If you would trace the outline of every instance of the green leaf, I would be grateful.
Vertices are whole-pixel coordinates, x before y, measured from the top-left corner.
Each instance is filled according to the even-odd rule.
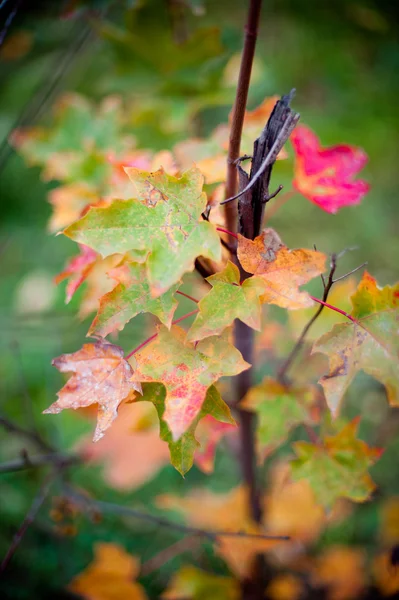
[[[351,298],[353,307],[351,315],[354,321],[334,326],[330,332],[322,336],[313,346],[313,352],[321,352],[329,356],[330,372],[319,381],[324,389],[329,408],[335,417],[338,413],[344,394],[357,373],[361,370],[374,377],[385,385],[390,405],[399,406],[399,283],[393,287],[387,286],[382,289],[378,287],[375,279],[365,272],[356,292]]]
[[[237,318],[254,329],[260,330],[261,322],[261,307],[259,298],[265,291],[265,286],[261,278],[251,277],[246,280],[240,286],[240,276],[238,267],[229,260],[224,270],[207,278],[208,282],[212,285],[212,289],[199,303],[199,312],[187,335],[190,341],[199,340],[212,335],[218,335]]]
[[[241,353],[230,343],[228,330],[222,335],[208,338],[196,344],[189,343],[186,338],[186,332],[178,326],[172,326],[170,332],[165,326],[158,326],[158,333],[155,339],[134,355],[137,366],[133,379],[137,382],[159,382],[165,385],[167,392],[165,403],[166,407],[163,417],[173,434],[173,438],[176,442],[188,429],[200,411],[206,396],[208,388],[222,376],[235,375],[246,369],[250,366],[242,357]]]
[[[199,220],[206,205],[206,197],[202,190],[203,178],[198,169],[194,168],[186,172],[179,178],[167,175],[162,169],[154,173],[145,172],[134,168],[125,169],[133,184],[132,192],[136,193],[138,199],[123,201],[117,200],[104,208],[91,208],[85,217],[68,227],[64,232],[67,236],[96,250],[104,256],[116,253],[123,253],[130,250],[148,250],[149,256],[146,265],[152,295],[159,296],[180,280],[183,274],[194,269],[194,261],[200,255],[216,261],[221,258],[221,248],[220,239],[215,228],[211,223]]]
[[[101,298],[98,312],[90,327],[88,335],[105,336],[114,331],[122,330],[127,322],[139,313],[148,312],[158,317],[163,324],[170,328],[174,313],[178,304],[174,294],[179,285],[173,286],[166,292],[157,298],[152,297],[146,274],[145,265],[127,261],[112,270],[111,275],[119,281],[118,285],[111,291]]]
[[[294,480],[306,479],[310,485],[318,502],[327,508],[331,508],[336,500],[340,497],[345,497],[357,502],[363,502],[369,498],[375,486],[367,470],[381,455],[381,450],[369,447],[365,442],[355,438],[358,427],[358,419],[355,419],[341,430],[337,435],[326,437],[321,445],[304,442],[296,442],[293,446],[298,458],[291,463],[292,473]]]
[[[181,568],[172,578],[166,590],[162,595],[163,600],[177,600],[181,599],[200,600],[210,599],[215,600],[239,600],[241,593],[239,583],[235,578],[211,574],[201,570],[193,566],[187,565]]]
[[[267,376],[261,384],[250,389],[240,404],[240,407],[256,412],[258,419],[256,433],[258,454],[262,460],[272,451],[286,440],[291,429],[302,423],[311,423],[313,420],[311,412],[315,406],[316,390],[313,386],[302,387],[286,386]]]
[[[167,424],[163,418],[165,410],[166,389],[164,385],[157,383],[147,383],[143,385],[143,396],[137,396],[136,401],[148,401],[153,403],[157,411],[160,423],[160,435],[161,439],[167,442],[170,450],[171,464],[183,475],[190,470],[193,464],[194,454],[200,444],[195,437],[195,430],[200,420],[206,416],[210,415],[220,422],[225,423],[236,424],[231,415],[229,407],[222,399],[219,392],[215,386],[211,386],[207,391],[205,399],[199,412],[186,431],[178,441],[174,441],[172,434]]]

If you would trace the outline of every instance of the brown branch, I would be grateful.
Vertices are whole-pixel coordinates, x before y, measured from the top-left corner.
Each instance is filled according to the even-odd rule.
[[[6,554],[0,566],[0,573],[4,572],[27,530],[29,526],[33,523],[41,506],[49,493],[50,487],[57,474],[53,472],[47,476],[34,499],[26,516],[16,533]]]
[[[292,350],[283,364],[280,368],[277,374],[277,379],[286,384],[286,375],[298,353],[301,351],[306,337],[310,329],[323,311],[325,307],[322,303],[318,309],[305,326]],[[327,300],[329,293],[334,282],[333,277],[337,267],[337,255],[333,254],[331,258],[331,262],[329,276],[326,283],[323,278],[324,291],[322,299],[324,303]]]
[[[283,541],[288,541],[291,537],[284,535],[278,536],[259,533],[250,533],[243,531],[234,532],[222,530],[210,530],[186,525],[172,521],[168,519],[140,511],[121,505],[104,501],[94,500],[84,495],[73,490],[67,486],[67,495],[74,501],[80,504],[83,509],[87,511],[95,510],[101,513],[109,512],[120,515],[129,516],[142,521],[146,521],[157,525],[163,527],[175,530],[187,534],[204,537],[214,541],[219,537],[227,537],[253,539],[259,539]]]
[[[197,535],[189,535],[182,538],[173,544],[162,550],[144,563],[142,565],[140,572],[140,576],[146,576],[159,569],[165,564],[177,556],[185,552],[191,550],[194,546],[197,550],[200,543]]]
[[[251,74],[258,31],[262,0],[250,0],[247,21],[245,28],[245,33],[244,46],[242,55],[235,100],[232,112],[232,122],[229,141],[229,147],[227,161],[226,197],[228,198],[235,195],[237,187],[237,172],[235,161],[239,158],[242,132]],[[226,226],[228,230],[235,232],[237,227],[237,207],[233,204],[227,204],[225,208]]]
[[[0,425],[10,432],[21,436],[31,441],[36,445],[46,451],[55,451],[53,447],[42,438],[39,434],[34,431],[28,430],[21,427],[5,417],[0,415]]]
[[[55,466],[59,469],[65,468],[77,464],[82,460],[76,455],[65,455],[55,452],[50,454],[44,455],[29,456],[27,452],[23,451],[21,458],[8,461],[0,464],[0,474],[3,473],[15,472],[30,469],[51,465]]]

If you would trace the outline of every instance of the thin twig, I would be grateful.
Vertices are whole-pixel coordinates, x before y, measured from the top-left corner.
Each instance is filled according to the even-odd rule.
[[[368,262],[367,261],[355,268],[349,272],[335,279],[334,279],[333,283],[335,283],[339,281],[344,279],[353,274],[362,268],[366,266],[367,266]]]
[[[277,373],[278,380],[282,382],[286,382],[286,375],[298,353],[299,353],[302,348],[305,339],[309,330],[320,315],[324,309],[324,305],[322,303],[316,312],[304,327],[295,345],[285,361]],[[326,302],[331,288],[334,282],[333,277],[337,267],[337,258],[336,254],[332,254],[330,269],[328,280],[322,279],[324,288],[323,298],[323,302]]]
[[[250,0],[247,21],[245,28],[245,36],[235,100],[232,112],[232,122],[229,141],[229,146],[227,163],[226,197],[231,197],[236,193],[237,185],[237,171],[235,161],[239,158],[242,132],[247,101],[252,68],[256,45],[262,0]],[[234,232],[237,227],[237,206],[228,203],[225,208],[226,224],[227,229]]]
[[[291,539],[290,536],[282,535],[281,536],[269,535],[261,533],[250,533],[243,531],[236,532],[221,530],[210,530],[181,524],[162,517],[139,511],[135,509],[114,503],[94,500],[72,490],[67,493],[72,500],[78,501],[85,510],[96,509],[100,512],[104,513],[108,512],[120,515],[130,516],[139,520],[153,523],[161,527],[172,529],[188,534],[205,537],[213,541],[219,537],[227,537],[253,539],[260,539],[282,541],[287,541]]]
[[[191,550],[193,546],[198,546],[200,542],[197,535],[189,535],[182,538],[173,544],[162,550],[143,564],[140,571],[140,576],[146,576],[159,569],[165,564],[177,556],[187,551]]]
[[[66,455],[56,452],[45,455],[38,455],[30,456],[25,450],[21,458],[8,461],[0,464],[0,474],[3,473],[15,472],[28,469],[37,468],[50,465],[57,466],[57,468],[65,468],[79,463],[81,459],[76,455]]]
[[[0,566],[0,573],[4,572],[27,530],[34,520],[35,519],[40,508],[47,496],[54,479],[56,477],[56,473],[52,472],[46,478],[43,483],[34,499],[26,516],[15,535],[7,552]]]
[[[56,450],[48,443],[37,433],[33,431],[25,429],[16,424],[5,417],[0,415],[0,425],[1,425],[10,432],[14,433],[23,437],[31,441],[39,447],[46,451],[54,452]]]
[[[198,304],[199,300],[198,300],[191,296],[179,290],[176,293],[191,300],[192,301]]]

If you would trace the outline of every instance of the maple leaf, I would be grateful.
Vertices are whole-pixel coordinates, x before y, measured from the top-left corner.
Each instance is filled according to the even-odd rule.
[[[48,226],[49,232],[57,232],[69,225],[81,217],[85,208],[98,202],[98,197],[93,188],[84,182],[74,182],[69,184],[60,186],[50,191],[48,197],[50,203],[53,207],[53,213],[49,221]]]
[[[229,331],[220,336],[211,337],[194,345],[186,340],[186,332],[178,326],[173,326],[169,332],[165,326],[157,326],[158,334],[153,341],[134,355],[138,366],[131,380],[139,382],[154,382],[163,383],[166,389],[165,411],[162,418],[167,424],[173,436],[173,440],[177,441],[190,426],[200,411],[206,396],[208,388],[222,376],[235,375],[246,369],[251,365],[244,361],[240,353],[229,341]]]
[[[242,266],[248,273],[252,273],[263,280],[266,286],[265,293],[260,297],[261,302],[276,304],[281,307],[292,309],[301,308],[312,305],[313,302],[307,293],[299,291],[298,287],[306,283],[311,279],[321,274],[325,269],[325,255],[317,251],[301,249],[289,250],[281,241],[278,235],[273,229],[267,228],[252,241],[238,234],[238,257]]]
[[[201,215],[206,206],[206,197],[202,190],[203,178],[198,169],[194,168],[183,174],[181,178],[168,175],[161,169],[153,174],[132,168],[125,169],[131,180],[138,199],[113,201],[110,206],[103,208],[91,208],[84,218],[69,227],[63,232],[69,237],[94,249],[104,256],[115,253],[135,250],[148,251],[147,271],[153,296],[161,295],[173,285],[178,282],[183,274],[194,269],[194,260],[200,255],[218,261],[221,256],[221,248],[220,239],[213,224],[205,221],[200,221]]]
[[[52,363],[60,372],[75,373],[58,393],[58,400],[43,412],[47,414],[57,414],[67,408],[76,409],[89,406],[94,403],[98,404],[97,426],[94,434],[93,441],[99,440],[117,416],[117,410],[120,403],[135,391],[141,392],[141,386],[132,380],[133,368],[124,358],[123,350],[119,347],[108,343],[99,342],[86,344],[77,352],[69,354],[64,354],[54,359]]]
[[[368,499],[376,486],[366,470],[381,456],[381,450],[369,447],[365,442],[356,438],[359,420],[355,419],[344,427],[337,435],[325,437],[321,446],[305,442],[297,442],[292,445],[298,457],[291,464],[293,480],[306,479],[309,483],[319,503],[328,508],[332,506],[338,497],[345,497],[357,502],[362,502]]]
[[[264,460],[267,455],[287,439],[290,430],[299,424],[313,422],[312,409],[315,409],[316,389],[312,386],[303,387],[295,386],[286,386],[267,376],[260,385],[252,387],[240,403],[240,407],[257,413],[258,419],[256,431],[257,443],[257,448],[260,460]]]
[[[237,432],[237,428],[233,421],[225,422],[218,421],[215,417],[208,413],[199,423],[196,432],[196,437],[199,443],[199,448],[196,450],[194,460],[197,467],[207,474],[213,472],[214,466],[214,459],[217,445],[224,436],[233,432]]]
[[[164,385],[155,383],[143,384],[143,396],[136,399],[139,401],[147,401],[152,403],[155,407],[159,417],[160,425],[160,433],[161,439],[168,443],[170,454],[171,464],[183,475],[193,466],[194,454],[197,463],[197,454],[200,447],[200,444],[196,438],[196,427],[207,418],[212,418],[218,426],[231,428],[236,426],[228,407],[221,397],[214,385],[207,390],[206,395],[200,410],[183,435],[176,441],[173,440],[172,434],[167,424],[164,419],[166,391]],[[215,439],[213,447],[213,452],[216,444]]]
[[[162,593],[161,598],[168,600],[198,600],[203,600],[206,598],[211,598],[215,600],[238,600],[241,596],[239,582],[230,577],[216,575],[206,572],[193,566],[186,565],[181,568],[172,578],[166,590]]]
[[[117,418],[105,436],[94,445],[91,440],[86,438],[78,443],[77,449],[83,460],[88,463],[104,463],[104,480],[112,487],[119,490],[130,490],[141,486],[155,475],[164,466],[169,463],[169,450],[167,445],[159,436],[159,429],[158,420],[154,408],[148,404],[127,402],[120,405]]]
[[[365,586],[365,553],[360,549],[336,545],[326,549],[320,556],[316,557],[314,566],[311,570],[311,575],[313,586],[320,588],[327,588],[327,598],[330,600],[349,600],[362,597]]]
[[[84,245],[80,245],[80,253],[76,256],[69,260],[67,265],[64,270],[55,277],[55,283],[58,284],[68,277],[69,281],[66,288],[66,303],[69,303],[74,294],[87,277],[98,256],[96,252]]]
[[[354,176],[363,168],[367,161],[367,156],[362,149],[346,145],[339,145],[325,149],[320,148],[318,137],[308,128],[300,124],[295,128],[290,138],[294,148],[296,160],[295,165],[295,176],[293,185],[300,193],[327,212],[334,214],[342,207],[352,205],[359,204],[364,195],[369,191],[369,184],[362,180],[353,180]]]
[[[99,307],[99,301],[101,297],[110,291],[115,287],[115,282],[109,274],[115,268],[120,264],[123,259],[123,255],[119,254],[114,254],[103,259],[99,254],[92,266],[85,275],[85,281],[84,279],[85,288],[79,309],[79,316],[82,320],[92,313],[97,311]]]
[[[127,600],[146,600],[147,597],[142,586],[134,581],[139,575],[140,562],[137,558],[128,554],[122,547],[116,544],[102,542],[95,545],[95,554],[94,559],[86,569],[72,580],[68,587],[71,592],[89,600],[115,600],[115,598],[123,598]]]
[[[268,476],[269,487],[268,492],[264,499],[264,505],[265,525],[268,532],[277,535],[283,533],[304,544],[312,544],[318,539],[326,523],[326,517],[323,507],[317,502],[310,486],[306,480],[292,481],[289,463],[274,462]],[[291,556],[292,546],[287,548],[287,555]],[[280,548],[280,557],[284,556],[284,548]],[[306,514],[306,520],[302,516]]]
[[[223,271],[208,277],[207,281],[212,285],[212,290],[198,302],[199,312],[187,335],[189,341],[200,340],[208,336],[219,334],[237,318],[254,329],[260,330],[261,324],[261,307],[259,298],[265,291],[265,285],[261,278],[253,277],[246,279],[241,286],[239,268],[229,260]]]
[[[194,490],[184,497],[165,495],[157,497],[157,504],[160,508],[179,511],[183,513],[189,523],[196,527],[202,528],[213,531],[243,532],[251,534],[257,534],[264,533],[263,529],[252,521],[249,515],[248,493],[244,487],[237,487],[224,494],[215,494],[209,490],[201,489]],[[254,559],[257,554],[263,553],[282,544],[279,541],[253,537],[236,537],[219,535],[217,539],[216,552],[222,556],[233,572],[243,579],[250,574]]]
[[[155,299],[151,294],[150,286],[147,279],[145,265],[125,260],[122,264],[110,271],[109,275],[118,281],[118,285],[108,293],[101,297],[98,312],[90,327],[88,335],[100,336],[104,337],[113,331],[122,330],[127,322],[139,313],[148,312],[158,317],[163,324],[170,328],[174,313],[177,307],[178,303],[174,295],[179,285],[175,285],[163,294]]]
[[[397,334],[399,325],[399,284],[379,288],[374,278],[365,272],[355,293],[351,298],[353,308],[351,313],[352,321],[334,326],[332,330],[317,340],[313,347],[313,352],[320,352],[329,356],[330,372],[319,381],[323,387],[328,405],[333,415],[337,415],[344,394],[357,372],[361,370],[374,377],[385,385],[390,404],[399,406],[399,338]]]

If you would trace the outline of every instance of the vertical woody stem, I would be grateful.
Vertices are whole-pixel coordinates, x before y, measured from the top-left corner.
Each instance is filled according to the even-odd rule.
[[[240,155],[240,146],[249,86],[256,43],[262,0],[250,0],[247,22],[245,28],[244,46],[241,61],[235,101],[232,112],[232,118],[227,165],[226,199],[236,194],[237,188],[237,170],[234,162]],[[225,205],[226,228],[234,233],[237,229],[237,208],[235,202],[231,202]]]

